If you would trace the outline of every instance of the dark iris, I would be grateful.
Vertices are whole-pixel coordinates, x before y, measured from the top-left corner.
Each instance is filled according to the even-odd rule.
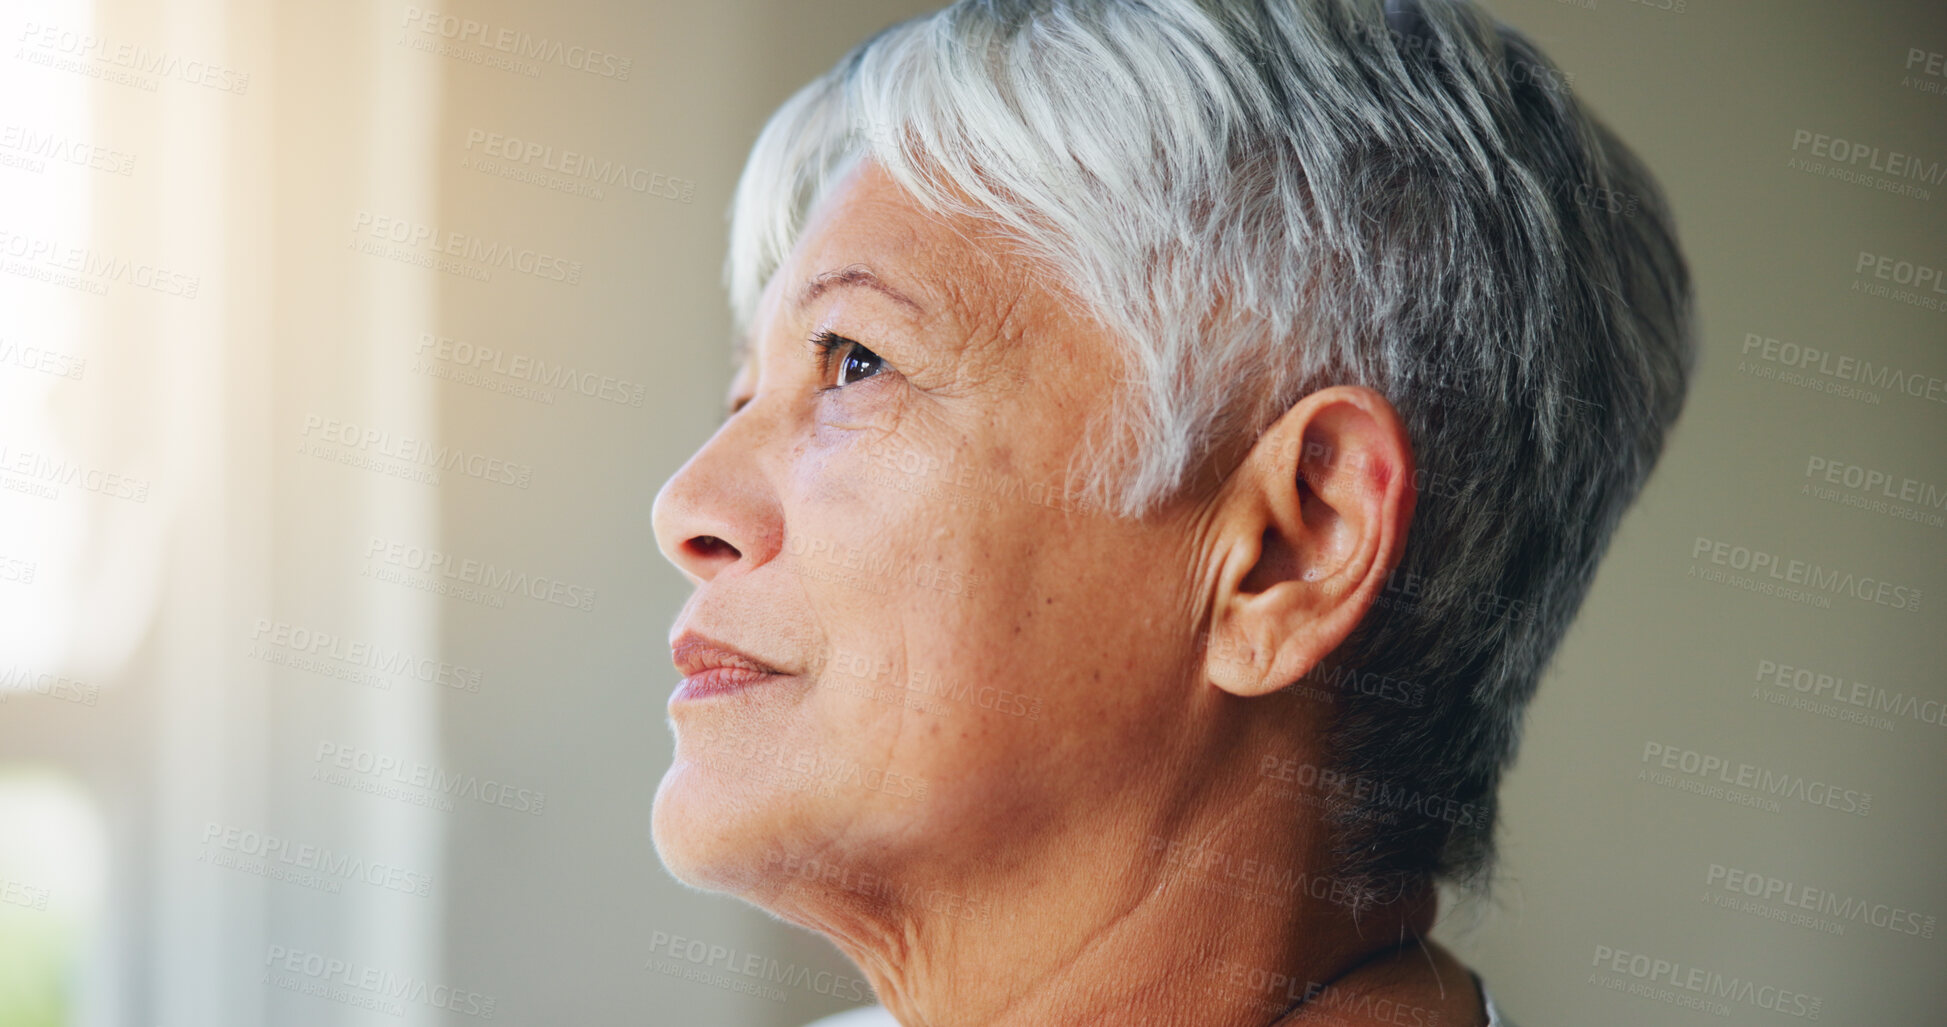
[[[831,373],[830,362],[835,353],[840,356],[839,380],[836,384],[824,385],[826,389],[841,388],[846,385],[875,375],[888,368],[883,359],[859,343],[827,330],[813,333],[809,341],[817,351],[821,369],[828,380]]]
[[[854,381],[869,378],[884,368],[883,359],[855,342],[850,344],[842,363],[837,384],[841,387]]]

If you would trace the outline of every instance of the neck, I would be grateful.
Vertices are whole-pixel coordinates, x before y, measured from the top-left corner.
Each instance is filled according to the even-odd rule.
[[[1306,809],[1253,774],[1242,778],[1241,796],[1199,795],[1163,814],[1079,816],[1029,851],[990,855],[923,883],[904,873],[907,894],[951,896],[951,902],[805,911],[791,917],[832,937],[868,975],[880,1000],[908,1027],[1062,1027],[1099,1024],[1210,1027],[1396,1024],[1417,1008],[1423,1022],[1467,1027],[1484,1022],[1478,994],[1465,968],[1424,936],[1436,917],[1437,896],[1430,887],[1356,910],[1349,892],[1325,870],[1329,849],[1321,831],[1280,834],[1264,825],[1291,824]]]

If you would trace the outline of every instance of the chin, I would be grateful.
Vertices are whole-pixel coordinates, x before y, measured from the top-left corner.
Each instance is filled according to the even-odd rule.
[[[817,797],[735,760],[689,757],[680,749],[657,789],[652,814],[652,839],[659,857],[672,876],[692,888],[737,896],[753,902],[775,890],[780,853],[801,850],[823,836],[817,825],[846,820],[852,811],[832,808],[830,799]]]
[[[755,883],[775,831],[768,801],[744,793],[749,783],[724,779],[706,767],[679,757],[665,774],[657,790],[652,814],[652,839],[659,858],[674,877],[693,888],[717,892],[742,893]]]

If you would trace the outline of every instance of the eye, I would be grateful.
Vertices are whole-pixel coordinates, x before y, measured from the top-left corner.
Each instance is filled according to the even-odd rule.
[[[822,370],[828,381],[832,373],[832,361],[835,356],[838,361],[837,382],[824,388],[838,388],[875,375],[888,368],[883,359],[859,343],[822,329],[809,340],[819,350]]]

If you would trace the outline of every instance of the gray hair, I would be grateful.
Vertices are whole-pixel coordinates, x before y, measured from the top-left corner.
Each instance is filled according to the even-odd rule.
[[[1640,161],[1567,92],[1566,79],[1522,36],[1461,0],[967,0],[879,32],[783,104],[760,134],[736,192],[726,275],[740,331],[748,331],[760,294],[824,192],[864,157],[876,162],[928,209],[983,218],[1013,239],[1118,340],[1126,385],[1103,406],[1069,468],[1078,494],[1120,516],[1143,516],[1208,477],[1214,457],[1259,434],[1305,394],[1336,383],[1369,385],[1400,411],[1415,449],[1420,497],[1402,562],[1374,608],[1330,661],[1339,682],[1407,681],[1424,701],[1402,705],[1398,689],[1345,687],[1328,735],[1339,875],[1381,895],[1431,877],[1482,887],[1492,863],[1496,789],[1518,746],[1522,712],[1583,596],[1619,519],[1648,476],[1681,407],[1694,358],[1689,277],[1663,197]]]

